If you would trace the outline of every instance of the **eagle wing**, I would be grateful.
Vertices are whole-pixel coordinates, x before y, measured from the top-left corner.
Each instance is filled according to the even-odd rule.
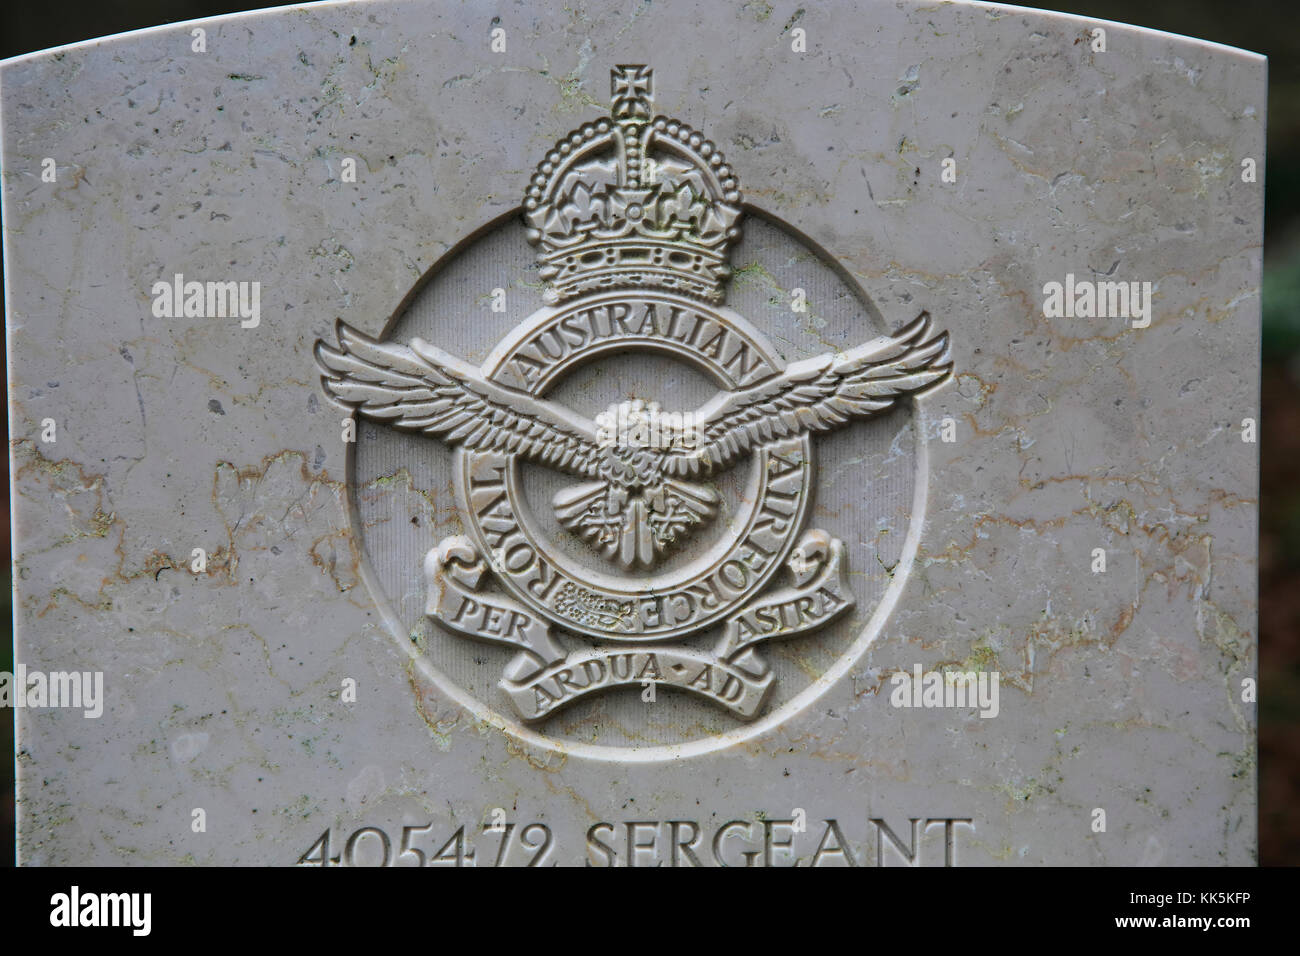
[[[344,406],[368,418],[402,429],[436,436],[447,443],[476,451],[514,454],[579,477],[595,478],[601,457],[594,424],[558,405],[487,380],[477,368],[417,338],[407,346],[374,340],[340,321],[337,327],[338,347],[318,341],[315,350],[326,392]]]
[[[758,444],[811,431],[829,431],[851,420],[872,417],[893,407],[904,395],[915,394],[943,382],[952,374],[947,332],[932,334],[929,312],[924,312],[896,334],[883,336],[840,354],[831,353],[791,364],[784,372],[749,388],[721,393],[694,413],[698,431],[695,449],[677,449],[665,459],[661,470],[668,474],[695,477],[728,467]]]

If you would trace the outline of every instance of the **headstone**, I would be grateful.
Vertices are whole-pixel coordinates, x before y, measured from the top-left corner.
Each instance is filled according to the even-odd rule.
[[[0,70],[18,661],[4,688],[17,710],[19,855],[24,864],[623,865],[1249,864],[1255,859],[1257,418],[1265,62],[1255,54],[1115,23],[974,3],[580,5],[561,11],[383,0],[268,11],[158,28],[7,61]]]

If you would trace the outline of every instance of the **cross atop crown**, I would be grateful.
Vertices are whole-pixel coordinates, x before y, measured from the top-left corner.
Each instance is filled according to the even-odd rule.
[[[648,122],[652,115],[653,94],[651,69],[644,65],[618,65],[611,70],[611,114],[621,124]]]

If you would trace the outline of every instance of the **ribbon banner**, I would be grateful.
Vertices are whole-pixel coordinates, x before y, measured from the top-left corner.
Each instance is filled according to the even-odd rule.
[[[530,609],[508,597],[479,590],[489,567],[466,536],[449,537],[427,554],[424,567],[428,588],[426,613],[450,630],[518,650],[499,683],[525,721],[542,720],[559,708],[591,694],[623,686],[666,685],[706,697],[744,719],[754,718],[774,683],[774,675],[753,649],[763,641],[792,637],[819,628],[854,606],[854,599],[845,579],[845,544],[819,529],[805,532],[786,563],[794,578],[793,586],[774,590],[726,618],[721,639],[713,652],[663,644],[645,646],[607,645],[566,653],[551,636],[550,625]]]
[[[590,694],[626,685],[666,685],[704,695],[746,720],[755,716],[774,680],[769,670],[759,675],[749,674],[733,663],[721,661],[710,653],[668,646],[655,646],[634,649],[600,648],[573,653],[562,664],[523,681],[502,680],[501,685],[526,720],[541,720],[559,707]]]
[[[722,639],[715,652],[720,659],[731,661],[739,658],[754,645],[767,640],[789,638],[823,626],[852,607],[856,601],[846,582],[845,545],[821,529],[812,529],[804,533],[786,564],[794,576],[794,586],[772,591],[726,618]]]
[[[506,667],[507,678],[522,680],[547,666],[563,660],[565,653],[551,635],[549,625],[519,603],[509,598],[479,591],[478,587],[487,571],[486,564],[466,537],[459,536],[446,539],[427,553],[424,563],[427,591],[426,613],[448,628],[471,637],[516,648],[521,652]]]

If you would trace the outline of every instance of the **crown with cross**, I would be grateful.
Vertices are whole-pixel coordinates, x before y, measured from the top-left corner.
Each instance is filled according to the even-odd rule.
[[[555,303],[587,292],[630,287],[662,287],[710,302],[721,302],[723,285],[730,274],[728,248],[739,237],[740,195],[736,176],[714,144],[684,123],[653,115],[652,71],[644,65],[617,65],[611,72],[611,117],[587,123],[556,143],[533,175],[524,202],[528,241],[539,247],[540,276],[548,283],[544,298]]]

